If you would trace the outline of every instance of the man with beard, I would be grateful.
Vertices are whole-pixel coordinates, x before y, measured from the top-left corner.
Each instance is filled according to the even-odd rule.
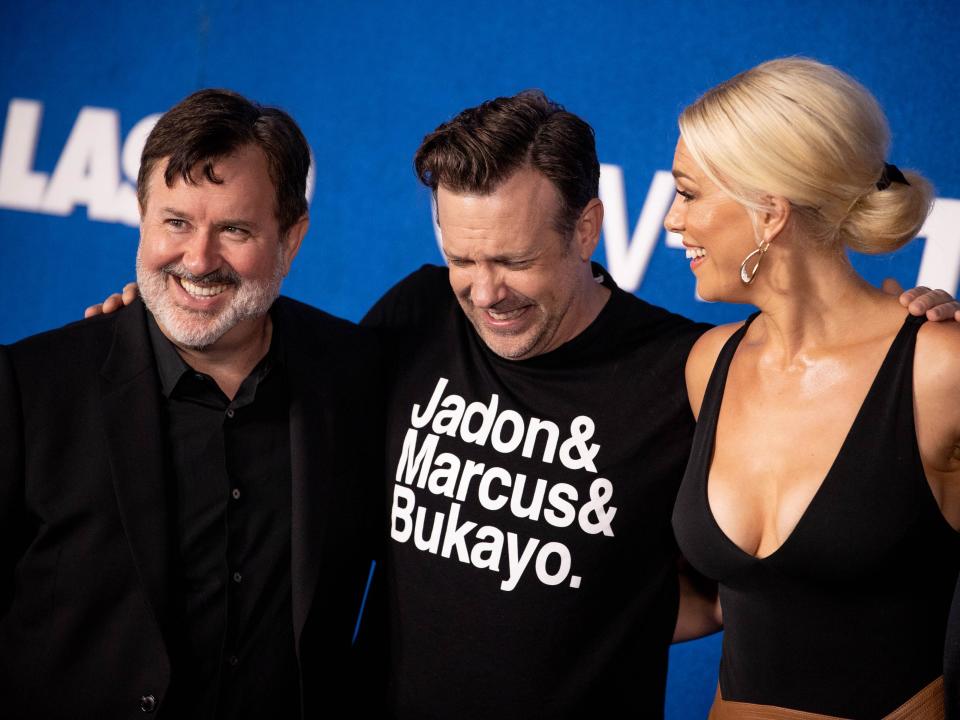
[[[395,369],[387,406],[387,459],[390,499],[391,701],[398,718],[498,718],[661,717],[667,656],[678,612],[677,557],[669,519],[694,427],[684,391],[683,368],[688,349],[706,328],[624,293],[591,257],[599,240],[604,211],[598,196],[599,168],[591,126],[534,91],[469,108],[425,137],[414,159],[418,176],[433,191],[447,268],[424,266],[389,291],[364,320],[388,338]]]
[[[294,718],[357,701],[354,680],[370,681],[361,616],[373,573],[381,429],[376,418],[377,354],[364,330],[277,294],[309,226],[304,192],[310,155],[304,136],[286,112],[257,105],[229,91],[201,90],[162,116],[145,143],[138,182],[141,228],[136,271],[143,299],[119,311],[0,348],[0,710],[5,718],[122,717],[155,712],[174,718]]]

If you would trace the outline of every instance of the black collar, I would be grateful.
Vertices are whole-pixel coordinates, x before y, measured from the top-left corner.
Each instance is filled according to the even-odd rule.
[[[148,330],[163,395],[169,399],[185,375],[190,374],[198,374],[181,356],[172,342],[164,335],[152,313],[148,309],[146,313]],[[274,322],[272,332],[270,346],[267,353],[251,372],[247,379],[252,378],[253,382],[249,384],[245,382],[245,386],[250,385],[249,389],[254,392],[260,381],[267,376],[274,367],[282,366],[282,343],[278,338],[280,332],[276,322]],[[244,388],[235,400],[235,404],[244,404],[240,397]],[[271,307],[271,317],[274,312]]]

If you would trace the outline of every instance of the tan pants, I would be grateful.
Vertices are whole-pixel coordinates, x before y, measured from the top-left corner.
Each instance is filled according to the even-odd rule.
[[[843,720],[832,716],[766,705],[728,701],[723,700],[718,687],[714,703],[707,720]],[[934,681],[882,720],[944,720],[944,700],[943,677]]]

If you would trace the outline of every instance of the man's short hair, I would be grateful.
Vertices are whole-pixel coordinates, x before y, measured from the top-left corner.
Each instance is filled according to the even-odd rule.
[[[425,137],[414,157],[415,169],[420,181],[436,192],[439,184],[456,193],[489,194],[521,167],[532,167],[548,178],[558,190],[562,205],[556,228],[566,236],[571,233],[583,209],[590,200],[598,196],[599,172],[593,129],[583,120],[552,101],[541,90],[527,90],[510,97],[501,97],[463,111]]]
[[[276,192],[276,214],[282,236],[307,212],[306,181],[310,163],[309,147],[303,134],[289,114],[277,108],[261,106],[233,91],[221,89],[203,89],[192,94],[172,108],[161,117],[147,138],[141,157],[137,189],[138,199],[141,209],[146,207],[149,175],[158,161],[169,158],[163,177],[169,188],[178,176],[186,183],[194,184],[200,180],[192,174],[202,164],[201,177],[212,183],[221,183],[222,179],[216,176],[213,169],[215,162],[249,145],[259,147],[266,157],[270,176]]]

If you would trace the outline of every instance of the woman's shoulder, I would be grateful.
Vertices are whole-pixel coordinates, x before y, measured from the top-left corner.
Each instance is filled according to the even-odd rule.
[[[960,322],[946,320],[944,321],[928,321],[923,323],[918,332],[918,351],[921,345],[927,345],[936,350],[960,349]]]
[[[949,321],[943,322],[925,322],[918,331],[915,354],[914,367],[915,386],[917,391],[931,393],[936,395],[945,394],[959,407],[960,389],[960,323]]]
[[[946,519],[956,529],[960,530],[960,323],[948,322],[925,322],[918,331],[913,367],[915,420],[918,444],[925,472]]]
[[[704,393],[711,374],[721,350],[732,335],[744,325],[744,321],[714,327],[703,334],[692,347],[686,363],[685,374],[689,402],[694,415],[698,416]]]

